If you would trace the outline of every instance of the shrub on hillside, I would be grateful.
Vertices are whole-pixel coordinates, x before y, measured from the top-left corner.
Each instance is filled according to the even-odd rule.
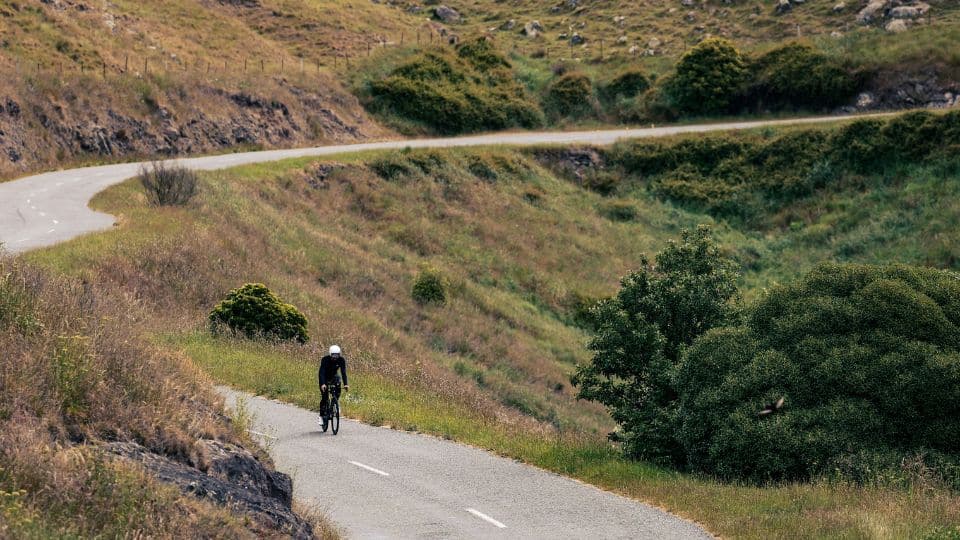
[[[682,349],[708,329],[725,321],[728,314],[728,302],[736,290],[736,274],[733,261],[722,253],[705,226],[695,233],[683,232],[680,243],[671,242],[656,258],[655,267],[642,259],[642,269],[623,278],[621,289],[615,297],[596,304],[591,317],[595,329],[589,347],[595,354],[590,364],[579,366],[571,382],[579,388],[578,398],[597,401],[607,406],[621,430],[620,435],[626,453],[634,457],[669,463],[683,463],[683,451],[676,438],[676,393],[673,378]]]
[[[542,115],[536,105],[528,99],[523,88],[515,79],[509,62],[485,39],[464,44],[455,52],[445,49],[436,49],[419,54],[384,78],[370,83],[368,91],[371,110],[418,123],[442,134],[450,134],[517,127],[531,128],[542,124]]]
[[[859,77],[839,61],[814,50],[811,46],[799,43],[792,43],[763,54],[749,63],[749,82],[744,97],[745,105],[752,108],[795,109],[799,108],[814,109],[830,109],[847,103],[855,96],[861,85]]]
[[[750,310],[743,325],[713,330],[697,341],[683,360],[676,380],[681,402],[679,436],[691,468],[727,478],[743,478],[756,481],[805,479],[839,470],[868,473],[856,463],[895,466],[918,455],[957,467],[960,455],[960,275],[932,269],[897,266],[886,267],[830,264],[821,266],[796,283],[773,289]]]
[[[209,315],[212,330],[215,334],[225,328],[248,338],[264,337],[282,340],[291,340],[303,343],[308,342],[307,323],[306,317],[294,306],[283,302],[263,284],[246,284],[239,288],[232,290],[225,299],[214,308]]]
[[[196,173],[180,165],[156,162],[149,167],[145,166],[141,168],[139,178],[148,200],[152,205],[159,206],[185,205],[196,195],[198,182]]]
[[[687,114],[702,115],[716,114],[728,111],[741,91],[747,77],[747,72],[743,57],[730,41],[718,38],[711,38],[705,40],[683,55],[677,65],[675,74],[669,79],[665,90],[679,110]]]
[[[446,289],[443,278],[439,273],[433,270],[428,269],[420,272],[413,285],[411,293],[412,297],[418,304],[425,305],[442,305],[446,303]]]
[[[634,98],[648,90],[650,87],[650,80],[642,71],[634,69],[630,69],[622,72],[609,81],[599,87],[598,92],[598,96],[604,101],[610,103],[614,102],[619,99],[628,98],[626,99]]]
[[[569,118],[579,118],[590,115],[594,110],[592,82],[588,76],[579,72],[564,73],[554,80],[548,87],[543,99],[543,108],[548,115],[556,119]]]

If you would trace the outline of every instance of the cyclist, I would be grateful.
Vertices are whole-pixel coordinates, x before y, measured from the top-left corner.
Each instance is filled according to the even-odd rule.
[[[325,356],[321,359],[318,373],[318,379],[321,391],[320,418],[317,422],[322,423],[324,417],[327,413],[327,409],[329,405],[329,387],[339,385],[340,381],[340,374],[342,374],[343,388],[345,390],[349,389],[346,367],[346,359],[342,356],[340,347],[337,345],[332,345],[329,349],[329,354]]]

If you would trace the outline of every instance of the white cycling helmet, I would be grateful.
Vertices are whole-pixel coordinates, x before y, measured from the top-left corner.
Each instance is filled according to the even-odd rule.
[[[341,352],[341,348],[337,345],[332,345],[329,350],[329,354],[331,355],[340,354]]]

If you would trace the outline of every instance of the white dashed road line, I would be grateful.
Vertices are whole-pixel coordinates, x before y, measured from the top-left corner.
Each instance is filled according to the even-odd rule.
[[[358,462],[354,461],[350,461],[348,462],[358,467],[383,476],[390,476],[390,474],[386,472],[380,470]]]
[[[489,516],[486,515],[472,508],[466,508],[465,510],[470,513],[479,518],[497,527],[502,529],[506,528],[506,525]]]

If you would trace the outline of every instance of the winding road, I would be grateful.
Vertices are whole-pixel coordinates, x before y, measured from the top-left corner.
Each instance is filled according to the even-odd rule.
[[[125,163],[44,173],[0,184],[0,244],[7,251],[15,253],[56,244],[83,234],[108,229],[115,223],[112,216],[89,209],[88,202],[98,192],[135,176],[144,163]],[[328,146],[300,149],[261,151],[172,160],[186,167],[197,170],[217,170],[246,164],[268,162],[300,157],[321,156],[375,150],[409,148],[439,148],[500,145],[505,146],[554,145],[608,145],[622,139],[651,138],[690,133],[700,133],[803,124],[823,123],[859,118],[852,116],[834,116],[784,120],[775,120],[660,127],[656,128],[561,132],[517,132],[435,139],[418,139]]]
[[[346,421],[337,437],[319,433],[314,412],[220,388],[232,407],[241,396],[256,417],[254,429],[265,440],[278,468],[294,477],[295,496],[302,500],[319,502],[333,520],[357,538],[702,538],[710,536],[696,525],[649,506],[487,452],[448,441]],[[90,210],[87,204],[96,193],[136,175],[143,163],[127,163],[44,173],[0,184],[0,249],[15,253],[55,244],[88,233],[109,229],[115,223],[112,216]],[[439,139],[420,139],[231,154],[172,160],[194,170],[211,170],[284,159],[386,149],[505,145],[609,145],[617,140],[848,120],[851,116],[596,131],[507,133]]]
[[[344,420],[338,436],[319,432],[316,412],[220,387],[229,408],[235,408],[238,398],[253,417],[251,431],[263,441],[280,471],[292,475],[295,499],[317,505],[351,537],[369,539],[387,538],[518,539],[699,539],[711,537],[699,526],[638,502],[468,446],[430,437]]]

